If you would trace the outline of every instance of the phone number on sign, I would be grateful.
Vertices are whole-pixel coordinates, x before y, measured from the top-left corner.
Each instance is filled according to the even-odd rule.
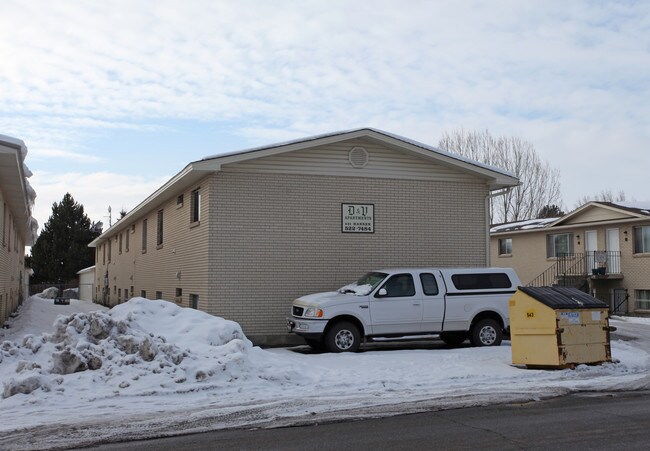
[[[368,226],[345,226],[343,231],[350,232],[373,232],[372,227]]]

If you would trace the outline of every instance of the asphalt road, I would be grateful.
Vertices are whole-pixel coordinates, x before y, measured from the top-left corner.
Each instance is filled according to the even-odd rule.
[[[346,449],[363,450],[478,449],[511,450],[538,450],[579,449],[608,450],[612,449],[647,450],[650,446],[650,392],[605,393],[582,394],[523,404],[499,405],[431,412],[376,419],[272,429],[221,431],[159,439],[107,445],[87,449],[102,450],[293,450],[297,451]]]

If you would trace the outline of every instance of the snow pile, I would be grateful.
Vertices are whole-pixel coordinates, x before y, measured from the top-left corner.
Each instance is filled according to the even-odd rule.
[[[39,297],[46,299],[53,299],[57,297],[59,292],[59,289],[55,287],[49,287],[41,292],[38,296]]]
[[[238,379],[251,377],[272,379],[277,377],[255,367],[249,355],[253,347],[237,323],[220,318],[192,309],[179,307],[172,302],[135,298],[108,311],[83,312],[57,317],[52,334],[26,335],[19,344],[6,340],[0,348],[0,359],[2,363],[3,397],[8,398],[20,394],[29,394],[36,390],[64,392],[69,385],[76,390],[91,388],[83,384],[103,384],[120,393],[150,393],[157,390],[172,392],[201,389],[201,384],[222,385]]]
[[[359,285],[357,283],[354,283],[343,286],[337,291],[344,294],[349,293],[353,294],[357,296],[366,296],[371,292],[373,287],[369,284]]]

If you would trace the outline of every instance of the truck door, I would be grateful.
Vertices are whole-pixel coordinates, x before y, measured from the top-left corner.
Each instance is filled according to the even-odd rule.
[[[373,334],[386,334],[413,333],[419,331],[422,318],[422,298],[416,289],[412,274],[405,273],[391,276],[370,299],[370,313],[373,326]]]
[[[423,291],[422,303],[423,305],[423,316],[421,332],[441,332],[444,319],[445,311],[444,283],[440,274],[431,272],[421,272],[419,276]]]

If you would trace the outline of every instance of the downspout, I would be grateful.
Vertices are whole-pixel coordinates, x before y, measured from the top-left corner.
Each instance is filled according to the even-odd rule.
[[[512,190],[512,186],[495,191],[490,191],[485,198],[485,222],[488,226],[485,232],[486,258],[486,267],[491,267],[490,242],[490,207],[489,203],[492,198],[508,194]]]

